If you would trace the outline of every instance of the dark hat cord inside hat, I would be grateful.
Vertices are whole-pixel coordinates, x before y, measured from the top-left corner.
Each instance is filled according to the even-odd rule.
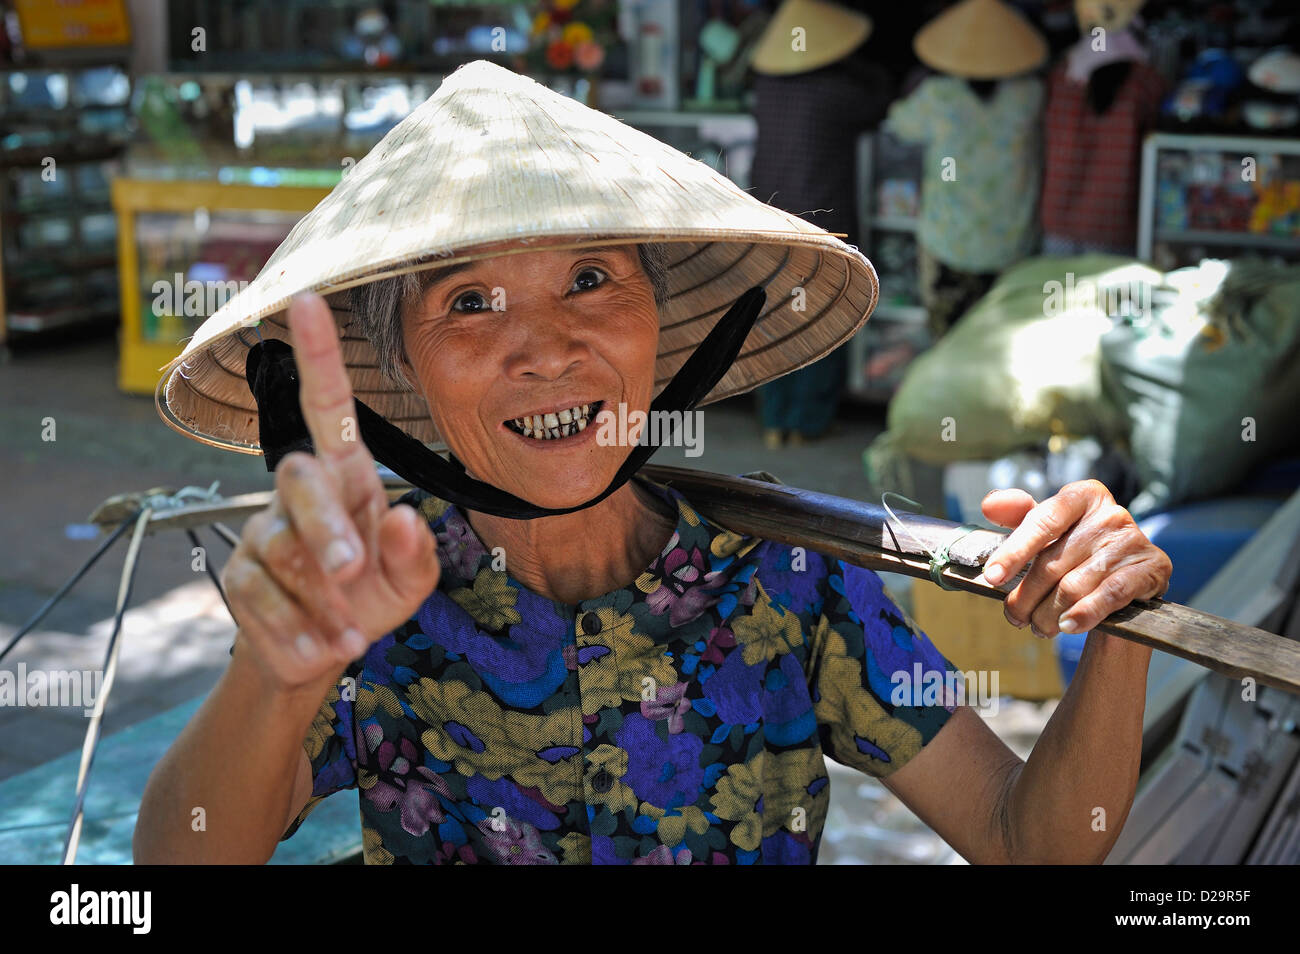
[[[541,507],[468,475],[461,463],[452,456],[448,461],[355,399],[360,435],[373,457],[410,483],[463,509],[515,519],[527,519],[575,512],[596,505],[628,481],[660,446],[648,442],[635,446],[607,488],[597,496],[578,506],[556,509]],[[259,410],[259,440],[269,471],[274,471],[283,457],[294,450],[314,451],[299,399],[299,380],[291,346],[280,339],[267,339],[250,348],[246,365],[246,378]],[[767,294],[760,285],[747,290],[715,325],[651,405],[651,414],[667,412],[671,423],[667,441],[674,439],[677,418],[672,412],[688,412],[711,391],[731,367],[765,303]]]

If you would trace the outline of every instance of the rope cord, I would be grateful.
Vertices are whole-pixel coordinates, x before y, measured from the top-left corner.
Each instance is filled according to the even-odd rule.
[[[134,514],[124,519],[110,536],[106,538],[75,574],[67,580],[59,590],[13,635],[8,643],[0,653],[1,662],[23,637],[42,621],[45,617],[99,559],[125,532],[136,518]]]
[[[206,557],[206,550],[199,541],[198,537],[192,528],[186,528],[186,533],[194,547],[204,550],[204,569],[217,590],[232,619],[239,625],[218,577]]]
[[[219,522],[215,522],[209,525],[219,538],[229,546],[233,548],[240,542],[240,537],[237,535],[224,524]]]
[[[886,497],[893,497],[918,510],[922,509],[920,504],[898,493],[887,491],[882,494],[881,502],[891,521],[929,556],[929,573],[931,580],[945,590],[959,589],[947,581],[942,574],[951,562],[950,549],[971,532],[982,529],[979,525],[967,523],[956,528],[953,536],[936,552],[910,534],[889,505]],[[894,541],[897,548],[897,536]]]
[[[945,590],[955,590],[959,588],[947,582],[941,572],[948,566],[951,560],[949,551],[955,544],[975,530],[983,529],[978,525],[966,523],[956,529],[953,536],[943,544],[937,554],[932,555],[929,570],[931,580]]]
[[[100,739],[101,725],[106,702],[113,683],[121,644],[119,640],[124,614],[130,598],[142,543],[153,510],[146,506],[138,512],[120,580],[115,620],[106,655],[103,680],[86,733],[78,775],[76,799],[64,846],[63,864],[68,865],[74,863],[82,826],[84,802],[89,774]]]

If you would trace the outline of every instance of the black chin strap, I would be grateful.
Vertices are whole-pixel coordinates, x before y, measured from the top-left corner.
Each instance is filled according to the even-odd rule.
[[[412,484],[463,509],[516,519],[565,514],[588,508],[609,496],[631,478],[659,447],[648,442],[635,446],[605,491],[579,506],[560,509],[543,508],[468,475],[458,460],[448,461],[377,414],[360,400],[355,400],[360,436],[375,459]],[[314,451],[299,401],[299,381],[291,347],[282,340],[271,338],[252,347],[247,358],[246,377],[259,409],[259,441],[269,470],[273,472],[284,455],[296,450]],[[712,329],[650,407],[651,413],[669,413],[671,442],[680,416],[671,412],[688,412],[713,389],[734,361],[767,299],[764,289],[757,286],[746,291]]]

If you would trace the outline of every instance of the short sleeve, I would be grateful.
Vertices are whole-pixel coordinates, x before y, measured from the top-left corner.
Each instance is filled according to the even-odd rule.
[[[296,832],[306,818],[324,798],[336,792],[357,787],[356,759],[357,753],[355,730],[354,705],[361,679],[361,661],[357,660],[348,666],[338,684],[332,686],[322,702],[304,740],[304,749],[311,763],[313,782],[311,797],[280,840],[286,840]]]
[[[926,79],[919,84],[911,94],[894,102],[889,108],[883,128],[897,138],[909,142],[925,142],[929,137],[931,132],[935,85],[931,79]]]
[[[908,762],[933,739],[952,714],[960,697],[950,690],[961,675],[885,591],[878,574],[840,561],[829,560],[821,615],[810,640],[808,669],[823,752],[834,761],[884,779]]]

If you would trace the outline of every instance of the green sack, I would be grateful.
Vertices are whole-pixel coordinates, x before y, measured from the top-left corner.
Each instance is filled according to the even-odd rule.
[[[1298,445],[1295,413],[1300,398],[1300,267],[1242,259],[1234,261],[1204,260],[1200,265],[1168,273],[1165,281],[1174,294],[1169,302],[1158,301],[1149,318],[1120,322],[1103,340],[1103,382],[1107,392],[1131,421],[1130,446],[1143,489],[1128,507],[1137,516],[1229,490],[1261,463]]]
[[[1020,449],[1039,446],[1054,434],[1096,437],[1105,444],[1124,434],[1123,416],[1104,398],[1100,377],[1100,340],[1112,325],[1107,313],[1129,299],[1147,298],[1162,275],[1132,259],[1106,255],[1031,258],[1007,270],[944,338],[913,361],[889,406],[886,431],[864,454],[869,478],[884,483],[898,474],[900,455],[938,466],[961,460],[995,459]]]

